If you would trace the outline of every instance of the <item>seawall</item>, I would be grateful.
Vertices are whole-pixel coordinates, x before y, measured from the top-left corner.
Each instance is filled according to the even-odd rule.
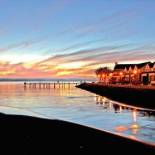
[[[118,85],[107,85],[92,83],[84,83],[77,86],[77,87],[91,92],[95,93],[99,95],[101,95],[113,100],[127,104],[134,106],[138,106],[139,107],[155,109],[155,87],[143,86],[136,86]]]

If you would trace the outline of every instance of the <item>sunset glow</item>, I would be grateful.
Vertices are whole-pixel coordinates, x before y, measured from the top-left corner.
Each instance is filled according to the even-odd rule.
[[[30,2],[13,0],[15,1],[1,1],[0,12],[0,43],[0,78],[65,78],[67,77],[90,78],[94,79],[94,72],[96,68],[103,67],[108,64],[111,69],[115,62],[124,63],[151,61],[155,61],[155,45],[154,47],[155,36],[154,25],[155,3],[153,0],[147,1],[142,0],[128,1],[124,1],[120,0],[116,1],[98,1],[94,0],[91,4],[88,0],[83,1],[67,0],[57,1],[53,0],[39,1],[33,0]]]
[[[68,63],[60,64],[55,68],[58,69],[77,69],[82,67],[87,63],[83,62],[72,62]]]

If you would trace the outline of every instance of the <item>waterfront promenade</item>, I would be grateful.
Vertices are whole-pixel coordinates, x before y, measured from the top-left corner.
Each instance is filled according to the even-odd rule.
[[[132,85],[111,84],[93,83],[92,83],[84,83],[79,85],[76,87],[95,93],[101,95],[113,100],[127,104],[140,107],[145,108],[155,109],[154,97],[155,95],[155,87],[153,86]]]

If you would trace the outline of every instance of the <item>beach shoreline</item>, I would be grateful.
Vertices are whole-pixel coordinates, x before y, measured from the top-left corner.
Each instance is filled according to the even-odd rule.
[[[3,149],[3,146],[7,145],[7,147],[11,147],[15,145],[19,147],[14,147],[10,151],[17,153],[21,148],[23,153],[30,153],[34,152],[47,153],[45,152],[52,153],[55,149],[58,152],[65,151],[69,152],[82,151],[90,152],[93,150],[100,151],[104,149],[110,153],[112,153],[115,149],[115,153],[124,154],[124,148],[128,148],[130,153],[135,153],[135,151],[141,152],[145,154],[155,154],[155,147],[150,145],[127,138],[95,129],[81,125],[68,122],[59,120],[53,120],[31,117],[29,116],[11,115],[0,114],[1,128],[1,132],[4,134],[1,137],[1,142],[3,142],[1,146]]]

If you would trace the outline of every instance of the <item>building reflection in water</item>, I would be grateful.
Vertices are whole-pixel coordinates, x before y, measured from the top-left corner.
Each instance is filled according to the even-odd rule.
[[[141,109],[139,108],[135,108],[127,105],[116,103],[112,101],[111,101],[105,97],[101,96],[97,96],[99,95],[95,96],[95,100],[97,105],[101,105],[104,108],[113,109],[115,113],[125,112],[126,111],[130,111],[132,114],[133,123],[134,122],[138,121],[137,120],[137,115],[144,116],[148,116],[152,117],[151,116],[155,117],[155,111]]]
[[[99,96],[95,96],[95,100],[97,105],[103,105],[101,106],[105,109],[111,109],[112,108],[112,104],[110,100],[109,100],[105,97]]]
[[[140,128],[140,127],[137,122],[137,110],[135,109],[133,109],[132,114],[133,121],[130,127],[131,131],[133,134],[137,134]]]
[[[132,113],[134,123],[135,122],[137,121],[137,112],[135,108]]]
[[[109,110],[114,109],[115,113],[119,113],[122,112],[122,111],[124,107],[119,105],[120,104],[115,104],[111,101],[105,97],[101,96],[95,96],[95,100],[97,105],[101,105],[104,109],[111,109]]]
[[[128,127],[123,125],[122,125],[115,127],[115,130],[118,132],[124,132],[128,130],[130,130],[133,135],[139,134],[138,133],[140,129],[140,125],[137,122],[137,116],[144,116],[155,117],[155,111],[145,110],[137,108],[131,107],[132,106],[123,105],[116,103],[115,103],[112,101],[111,101],[105,97],[100,96],[96,96],[95,98],[96,104],[101,106],[105,109],[106,108],[114,111],[115,113],[119,113],[127,111],[131,113],[131,123]]]

